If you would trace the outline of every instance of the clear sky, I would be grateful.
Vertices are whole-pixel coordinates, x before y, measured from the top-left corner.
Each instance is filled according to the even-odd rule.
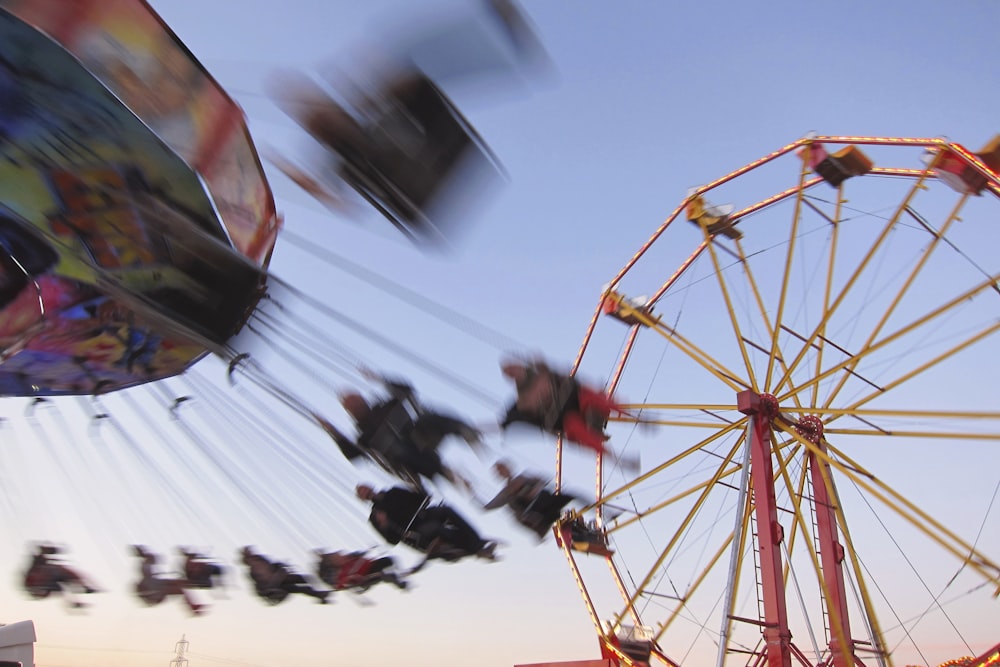
[[[693,186],[703,184],[813,131],[825,135],[946,136],[976,151],[997,133],[1000,4],[987,0],[806,3],[524,0],[523,5],[552,61],[545,76],[517,88],[448,91],[503,163],[510,181],[472,211],[467,230],[448,252],[424,254],[372,213],[355,222],[331,213],[265,163],[284,226],[271,267],[276,276],[388,338],[392,345],[323,321],[336,341],[328,354],[411,379],[424,399],[486,424],[496,419],[510,394],[497,365],[503,353],[537,353],[570,365],[603,287]],[[147,609],[128,593],[137,568],[125,545],[140,541],[164,553],[185,542],[230,561],[241,543],[306,567],[314,547],[363,548],[379,544],[351,490],[361,480],[389,481],[372,469],[356,470],[338,458],[321,432],[275,404],[260,405],[225,384],[225,368],[209,360],[193,376],[141,394],[143,402],[191,393],[195,436],[176,449],[177,430],[158,431],[154,419],[121,398],[108,397],[125,436],[81,419],[79,403],[37,408],[33,421],[20,400],[7,407],[3,480],[9,480],[0,515],[9,546],[0,553],[0,571],[12,573],[3,592],[3,621],[36,620],[38,667],[150,667],[169,663],[177,639],[187,637],[190,665],[318,667],[328,665],[483,667],[599,657],[594,630],[563,557],[550,540],[540,546],[500,513],[485,515],[448,489],[443,490],[485,534],[505,539],[502,562],[435,565],[420,573],[412,591],[374,590],[367,605],[345,594],[328,607],[302,597],[271,608],[252,597],[240,570],[204,618],[190,618],[175,600]],[[256,142],[295,157],[306,143],[264,90],[269,75],[288,68],[315,73],[337,65],[349,71],[353,48],[384,33],[388,26],[469,9],[460,1],[159,0],[150,3],[243,109]],[[85,612],[68,612],[59,601],[31,602],[12,584],[26,557],[22,542],[45,536],[66,543],[72,560],[95,575],[104,590]],[[522,467],[552,475],[553,446],[547,437],[490,438]],[[281,380],[345,426],[334,397],[279,366]],[[279,432],[249,434],[230,424],[211,423],[213,410],[232,416],[242,395],[248,408]],[[496,490],[485,460],[453,452],[485,498]],[[592,487],[589,458],[573,452],[567,485],[585,492]],[[924,461],[904,458],[890,464],[927,482],[917,492],[938,491]],[[97,453],[111,441],[145,454],[100,462]],[[399,350],[420,355],[469,385],[433,373]],[[288,437],[308,453],[274,453],[271,442]],[[356,375],[324,370],[335,389],[358,382]],[[345,269],[319,257],[321,248],[354,262]],[[995,557],[1000,549],[994,534],[983,548]],[[205,463],[210,454],[223,461],[224,474]],[[204,442],[207,454],[187,452],[192,442]],[[403,563],[415,562],[412,552],[392,551]],[[225,397],[203,388],[214,380]],[[78,452],[59,449],[75,439]]]

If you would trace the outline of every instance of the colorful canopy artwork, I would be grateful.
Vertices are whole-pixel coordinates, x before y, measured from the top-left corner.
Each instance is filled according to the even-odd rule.
[[[0,0],[0,395],[96,394],[177,374],[237,333],[263,293],[265,272],[280,224],[242,113],[147,4],[139,0]]]

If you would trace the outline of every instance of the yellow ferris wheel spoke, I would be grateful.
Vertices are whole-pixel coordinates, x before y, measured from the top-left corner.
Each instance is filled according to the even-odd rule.
[[[855,357],[870,355],[896,342],[904,336],[950,311],[969,299],[989,289],[993,288],[1000,275],[994,275],[983,282],[882,339],[853,355]],[[912,377],[932,366],[952,356],[959,351],[995,332],[1000,325],[993,324],[936,357],[931,361],[922,365],[916,370],[886,385],[882,385],[877,393],[871,395],[870,399],[884,393],[887,386],[895,386],[905,379]],[[846,371],[853,361],[849,358],[834,365],[803,383],[791,388],[783,395],[779,397],[779,402],[787,401],[792,394],[800,392],[838,373]]]
[[[921,187],[926,176],[926,172],[913,185],[901,203],[883,227],[877,238],[842,287],[839,293],[830,305],[798,354],[789,365],[789,370],[774,386],[772,393],[778,394],[787,383],[791,381],[792,374],[805,357],[807,352],[830,320],[847,298],[855,284],[860,278],[867,266],[897,223],[900,217]]]
[[[731,388],[735,392],[750,388],[750,383],[742,379],[736,371],[725,368],[723,364],[701,349],[675,329],[660,322],[655,322],[652,329],[668,340],[689,357]]]
[[[772,342],[771,348],[768,354],[769,365],[776,360],[780,365],[783,372],[789,371],[783,356],[777,346],[777,336],[779,328],[771,320],[760,289],[752,268],[749,262],[743,262],[742,269],[746,276],[746,281],[751,291],[758,310],[758,314],[765,329],[767,336]],[[741,240],[737,240],[736,244],[741,257],[745,256]],[[765,377],[770,378],[772,370],[769,368]]]
[[[739,466],[727,465],[742,442],[742,435],[725,456],[720,456],[721,462],[712,478],[704,481],[674,496],[660,502],[642,511],[636,512],[635,516],[628,519],[618,519],[608,530],[608,534],[622,529],[648,515],[659,511],[698,491],[710,488],[715,481],[727,478],[739,470]],[[659,473],[671,467],[681,460],[701,450],[702,446],[697,446],[688,449],[641,476],[635,480],[613,491],[606,493],[600,498],[599,503],[606,506],[635,487],[650,479],[654,478]],[[703,442],[708,443],[721,437],[721,431]]]
[[[712,477],[712,482],[704,487],[690,509],[666,544],[636,587],[635,591],[626,601],[624,609],[615,617],[615,621],[619,622],[629,610],[633,608],[637,600],[646,589],[662,566],[668,555],[673,552],[674,548],[684,535],[687,528],[694,520],[702,506],[707,500],[716,482],[724,476],[726,467],[732,460],[741,445],[738,444],[732,447]]]
[[[717,278],[720,292],[724,299],[733,334],[740,351],[749,381],[749,387],[755,391],[758,390],[756,379],[746,345],[746,339],[741,330],[740,322],[736,315],[726,283],[726,273],[720,265],[715,243],[709,243],[709,250],[712,263],[715,268],[714,274]],[[702,229],[707,238],[709,234],[707,228]],[[745,257],[740,256],[741,263],[745,263]]]
[[[801,506],[802,496],[793,492],[793,485],[788,473],[789,461],[783,458],[777,447],[772,447],[772,453],[778,464],[777,468],[789,492],[789,499],[793,506],[792,518],[794,526],[798,527],[803,536],[811,534],[805,523],[806,513]],[[801,540],[804,544],[816,579],[823,593],[824,599],[831,599],[831,592],[825,579],[819,557],[812,542],[808,540]],[[842,619],[837,616],[832,608],[828,610],[834,636],[843,644],[841,648],[845,655],[849,655],[850,651],[847,645],[847,640],[841,628]],[[786,431],[802,444],[807,446],[804,438],[791,431]],[[789,555],[789,562],[785,564],[785,576],[786,582],[791,559]]]
[[[933,239],[924,250],[890,304],[874,327],[866,341],[860,346],[863,350],[872,345],[930,258],[939,245],[952,223],[959,218],[959,214],[970,195],[966,192],[960,198],[947,218],[940,231],[933,235]],[[829,394],[827,398],[827,405],[831,404],[839,394],[848,378],[848,374],[844,374]],[[857,363],[863,357],[857,357],[854,364],[847,369],[853,371]]]
[[[920,410],[841,408],[807,408],[801,412],[825,418],[824,434],[919,438],[947,439],[1000,440],[1000,431],[969,431],[967,422],[982,422],[986,424],[1000,420],[1000,411],[972,410]],[[937,428],[905,429],[879,425],[873,422],[880,418],[899,419],[909,422],[928,422]],[[842,417],[853,417],[868,426],[864,428],[837,427],[832,425]],[[967,428],[963,430],[945,430],[941,427],[961,421]],[[792,409],[785,413],[794,413]]]
[[[632,414],[642,413],[641,419],[630,415],[609,417],[609,422],[634,423],[646,426],[669,426],[715,430],[725,425],[733,425],[734,421],[727,415],[733,413],[736,409],[736,404],[694,404],[634,403],[622,404],[622,408]],[[698,421],[693,419],[667,418],[661,415],[665,412],[674,412],[689,415],[701,414],[705,416],[704,420]],[[653,416],[649,415],[653,410]]]
[[[870,594],[866,577],[851,535],[847,520],[842,508],[838,505],[835,514],[841,537],[845,545],[845,554],[850,563],[851,571],[855,583],[858,588],[865,617],[870,629],[870,635],[876,643],[875,648],[884,658],[888,667],[892,667],[893,662],[891,654],[886,654],[881,650],[885,648],[878,645],[879,640],[883,635],[873,601]],[[838,497],[828,469],[820,468],[823,481],[831,498]]]
[[[952,348],[934,357],[923,364],[881,386],[878,391],[873,392],[849,405],[848,409],[856,408],[879,397],[895,387],[900,386],[918,376],[925,371],[949,359],[958,353],[986,338],[1000,329],[1000,321],[957,344]]]
[[[990,433],[935,432],[929,431],[912,431],[892,429],[891,433],[879,428],[865,429],[846,429],[828,428],[823,431],[828,434],[847,435],[856,435],[890,437],[898,437],[921,438],[951,440],[973,440],[1000,441],[1000,432]]]
[[[829,312],[833,290],[837,253],[839,246],[842,209],[844,201],[843,184],[837,190],[837,194],[834,214],[832,219],[824,215],[831,224],[831,234],[826,262],[826,269],[822,304],[823,312]],[[824,322],[817,330],[816,338],[819,342],[817,349],[813,373],[818,376],[823,366],[824,353],[826,348],[826,323]],[[819,386],[813,385],[810,399],[806,404],[814,406],[818,404]],[[784,370],[786,375],[790,377],[787,366]]]
[[[728,537],[722,542],[716,552],[707,559],[707,564],[696,577],[685,592],[685,598],[695,594],[721,560],[734,538],[731,532]],[[685,609],[683,598],[680,603],[660,624],[653,637],[654,641],[659,641],[666,632]],[[741,532],[745,539],[746,529]],[[750,520],[747,515],[745,521]],[[742,544],[745,545],[745,540]]]
[[[802,185],[808,176],[807,163],[803,161],[800,177],[800,188],[796,195],[791,227],[787,248],[780,293],[777,303],[776,321],[780,323],[783,319],[788,297],[788,290],[790,283],[799,225],[803,193]],[[765,387],[771,387],[774,369],[775,359],[778,355],[779,349],[778,327],[771,327],[771,346],[765,378]],[[790,372],[791,368],[785,367],[785,373]]]
[[[819,416],[854,416],[867,419],[878,417],[898,417],[910,420],[931,418],[947,420],[969,419],[1000,420],[1000,411],[935,410],[931,409],[912,410],[900,409],[882,409],[817,407],[819,408],[806,408],[802,412]]]
[[[803,445],[818,458],[827,463],[892,510],[951,554],[968,563],[988,580],[1000,586],[1000,567],[994,564],[959,537],[903,496],[881,481],[873,474],[827,441],[828,454],[807,440],[800,439]]]

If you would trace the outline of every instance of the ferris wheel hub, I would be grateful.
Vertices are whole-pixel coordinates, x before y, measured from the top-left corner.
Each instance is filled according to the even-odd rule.
[[[811,443],[817,443],[822,439],[824,425],[822,421],[819,417],[812,415],[808,415],[801,418],[795,427],[797,432]]]
[[[740,392],[737,396],[737,409],[744,414],[749,415],[768,420],[771,420],[778,416],[780,412],[778,400],[774,395],[767,393],[757,393],[750,390]]]

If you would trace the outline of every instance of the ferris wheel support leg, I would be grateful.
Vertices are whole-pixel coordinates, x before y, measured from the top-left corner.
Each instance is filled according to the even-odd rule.
[[[744,390],[737,395],[737,403],[741,412],[749,416],[747,439],[750,448],[752,485],[755,505],[754,511],[758,530],[758,544],[764,615],[762,633],[766,643],[766,667],[791,667],[793,652],[783,585],[781,545],[784,531],[777,518],[777,505],[774,485],[771,447],[772,439],[772,421],[778,414],[777,400],[772,396]]]
[[[826,604],[830,619],[829,637],[830,663],[833,667],[851,667],[856,663],[856,659],[850,626],[844,570],[845,549],[839,541],[836,516],[838,504],[829,463],[821,462],[814,453],[809,453],[809,461],[822,572],[825,583]],[[801,435],[817,446],[820,451],[826,451],[822,421],[814,416],[806,416],[800,420],[797,429]]]

